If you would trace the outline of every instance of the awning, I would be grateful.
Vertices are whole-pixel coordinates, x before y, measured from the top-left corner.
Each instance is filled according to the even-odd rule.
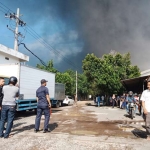
[[[126,89],[128,91],[133,91],[135,93],[136,92],[137,93],[141,93],[143,90],[144,89],[146,88],[146,80],[150,75],[146,75],[148,76],[144,76],[130,79],[122,80],[121,81],[123,85]]]

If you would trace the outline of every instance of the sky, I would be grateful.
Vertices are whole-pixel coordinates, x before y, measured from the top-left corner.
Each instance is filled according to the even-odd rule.
[[[9,8],[15,12],[17,8],[20,8],[21,18],[28,25],[25,27],[20,27],[19,30],[25,37],[23,41],[29,49],[42,59],[46,63],[53,58],[55,68],[61,71],[68,69],[81,70],[82,62],[87,53],[94,53],[98,57],[102,57],[103,54],[108,54],[112,49],[123,54],[129,52],[130,52],[133,65],[138,65],[141,71],[148,69],[150,69],[150,61],[149,57],[150,53],[150,0],[77,0],[0,0],[0,43],[13,49],[14,37],[12,31],[8,30],[6,26],[7,25],[14,30],[15,25],[15,21],[4,17],[4,13],[10,13]],[[30,56],[30,60],[27,64],[34,66],[41,62],[33,56],[21,45],[19,47],[19,51]],[[48,47],[44,42],[49,43]],[[39,36],[35,35],[35,31]],[[4,7],[5,4],[8,8]]]

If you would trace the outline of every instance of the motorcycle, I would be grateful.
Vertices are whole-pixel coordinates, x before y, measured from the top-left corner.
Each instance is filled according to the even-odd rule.
[[[129,114],[132,120],[134,117],[134,113],[136,105],[133,103],[129,103],[128,108],[129,106]]]

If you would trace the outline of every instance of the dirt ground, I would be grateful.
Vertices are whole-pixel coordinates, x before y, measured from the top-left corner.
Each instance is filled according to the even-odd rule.
[[[44,122],[44,116],[42,116],[40,128],[41,132],[37,133],[34,133],[34,128],[35,116],[34,112],[17,113],[14,123],[14,126],[11,134],[14,136],[11,138],[6,140],[2,138],[0,144],[0,149],[9,149],[22,150],[26,149],[33,150],[46,149],[44,150],[51,149],[67,150],[74,149],[82,150],[87,149],[109,149],[113,150],[124,149],[128,150],[133,149],[141,149],[146,150],[150,149],[150,145],[146,138],[146,132],[144,126],[144,121],[139,117],[135,118],[139,120],[131,120],[128,118],[122,117],[125,110],[120,110],[117,108],[113,109],[107,108],[101,107],[103,108],[98,108],[94,106],[85,105],[89,102],[79,102],[78,107],[72,106],[68,106],[57,108],[53,108],[51,116],[50,125],[49,127],[52,132],[44,134],[42,131]],[[114,117],[118,113],[118,119],[112,117],[114,113]]]

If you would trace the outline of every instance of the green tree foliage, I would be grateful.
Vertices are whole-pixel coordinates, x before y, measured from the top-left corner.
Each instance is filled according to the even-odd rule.
[[[82,69],[83,67],[83,72],[82,74],[78,74],[78,95],[82,98],[86,98],[88,94],[94,95],[99,94],[103,94],[110,95],[114,93],[116,94],[120,94],[122,93],[124,89],[120,81],[120,80],[132,78],[140,76],[140,72],[138,67],[137,66],[133,66],[131,65],[130,54],[128,53],[123,55],[119,53],[117,53],[114,55],[109,54],[105,55],[101,58],[96,57],[94,54],[87,54],[84,60],[83,59],[83,64]],[[56,82],[65,84],[66,92],[67,95],[73,95],[75,94],[76,80],[76,75],[75,71],[71,70],[66,70],[66,71],[62,73],[57,70],[54,67],[52,59],[51,61],[49,61],[46,67],[42,65],[37,64],[37,68],[38,68],[49,71],[50,72],[56,73]]]
[[[65,84],[65,91],[66,95],[74,95],[75,91],[75,72],[71,70],[67,70],[66,72],[62,73],[58,71],[54,68],[53,62],[54,61],[50,60],[47,65],[48,66],[45,66],[37,64],[37,68],[48,71],[49,72],[51,72],[56,73],[56,77],[55,82],[57,83],[61,83]]]
[[[78,95],[79,95],[81,99],[86,99],[89,91],[89,85],[87,80],[87,76],[86,78],[85,74],[78,74]]]
[[[45,70],[50,72],[57,73],[58,71],[54,68],[53,61],[54,60],[50,60],[47,65],[48,66],[44,66],[39,64],[38,63],[36,67],[40,69]]]
[[[103,93],[108,94],[119,93],[123,92],[123,87],[120,81],[121,80],[129,78],[132,78],[140,76],[140,72],[138,67],[136,66],[132,66],[131,63],[130,59],[130,55],[129,53],[122,55],[119,53],[118,53],[114,55],[109,54],[105,55],[101,58],[96,57],[94,54],[88,54],[83,61],[83,71],[87,78],[87,80],[90,84],[91,95],[92,94],[96,93],[98,94]]]
[[[67,72],[63,73],[57,72],[56,75],[56,81],[57,83],[61,83],[65,84],[65,91],[66,95],[70,95],[71,94],[72,96],[72,78],[71,77]]]

